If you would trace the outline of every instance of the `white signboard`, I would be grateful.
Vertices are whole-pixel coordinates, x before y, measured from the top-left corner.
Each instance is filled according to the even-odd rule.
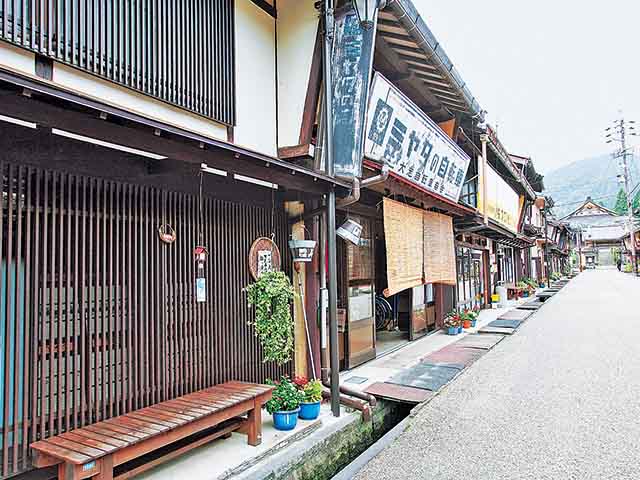
[[[487,193],[486,206],[488,216],[513,232],[517,234],[520,212],[520,205],[519,196],[508,184],[505,180],[501,178],[495,170],[489,166],[487,173],[486,185]]]
[[[465,179],[470,159],[435,123],[401,92],[380,74],[376,73],[373,80],[368,106],[365,145],[365,157],[388,165],[391,171],[430,191],[457,202]]]

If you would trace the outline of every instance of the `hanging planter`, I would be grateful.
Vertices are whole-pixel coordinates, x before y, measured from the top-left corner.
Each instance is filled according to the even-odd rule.
[[[258,338],[263,348],[264,362],[273,361],[280,365],[290,361],[293,347],[294,326],[291,311],[291,306],[295,294],[289,278],[281,271],[269,271],[262,274],[255,283],[248,285],[245,289],[248,295],[248,305],[255,307],[254,318],[250,323],[255,329],[255,334]]]
[[[310,262],[312,259],[315,251],[316,241],[312,240],[301,240],[291,239],[288,243],[293,258],[293,262]]]

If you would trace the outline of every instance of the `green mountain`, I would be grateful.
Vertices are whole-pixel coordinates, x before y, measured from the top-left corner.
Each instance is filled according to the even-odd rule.
[[[580,160],[546,173],[544,179],[545,189],[544,194],[552,197],[555,203],[554,212],[557,218],[561,218],[580,206],[588,196],[606,207],[613,209],[620,186],[616,177],[619,172],[618,161],[610,155],[602,155]],[[631,171],[632,187],[640,180],[640,169],[638,160],[634,159],[631,164]]]

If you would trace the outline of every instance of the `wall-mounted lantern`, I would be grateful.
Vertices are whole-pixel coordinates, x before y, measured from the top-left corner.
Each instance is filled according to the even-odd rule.
[[[316,244],[316,241],[312,240],[303,240],[291,239],[288,243],[293,259],[293,263],[300,262],[311,262],[314,252]]]

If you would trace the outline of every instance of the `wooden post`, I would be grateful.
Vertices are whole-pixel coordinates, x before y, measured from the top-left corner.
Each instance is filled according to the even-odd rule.
[[[254,407],[248,414],[248,429],[247,433],[248,437],[248,444],[254,446],[260,445],[262,440],[262,428],[261,409],[262,403],[257,397],[255,400]]]

